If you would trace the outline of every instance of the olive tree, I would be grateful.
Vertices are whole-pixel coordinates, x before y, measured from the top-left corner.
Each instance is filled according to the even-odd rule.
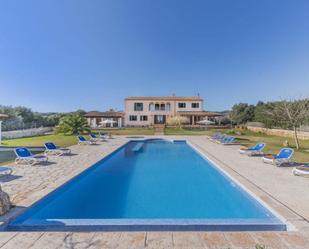
[[[238,124],[236,125],[244,124],[249,121],[253,121],[254,117],[254,111],[255,107],[254,105],[250,105],[246,103],[238,103],[240,104],[235,104],[232,108],[232,110],[229,115],[229,117],[233,122],[234,123]]]
[[[272,108],[265,110],[265,114],[272,118],[276,124],[283,128],[288,128],[293,129],[294,133],[294,138],[297,150],[300,148],[298,136],[297,131],[301,125],[305,124],[308,120],[309,116],[309,99],[305,99],[301,100],[290,100],[292,101],[285,100],[273,103]]]

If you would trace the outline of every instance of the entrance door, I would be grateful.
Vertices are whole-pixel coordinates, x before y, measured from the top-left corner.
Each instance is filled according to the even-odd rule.
[[[166,116],[164,115],[154,115],[154,123],[157,124],[165,124],[166,118]]]

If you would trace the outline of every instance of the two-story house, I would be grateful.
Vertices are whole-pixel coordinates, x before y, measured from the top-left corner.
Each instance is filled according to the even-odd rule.
[[[210,113],[203,111],[203,99],[199,96],[187,97],[183,97],[172,96],[168,97],[129,97],[125,99],[125,119],[124,121],[126,126],[150,126],[158,124],[166,124],[169,117],[178,116],[183,116],[187,117],[190,125],[195,125],[199,121],[203,119],[208,117]]]

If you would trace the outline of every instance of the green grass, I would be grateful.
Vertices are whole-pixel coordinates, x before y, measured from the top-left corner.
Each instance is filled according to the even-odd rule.
[[[226,133],[230,135],[236,136],[238,144],[248,147],[254,145],[258,142],[265,142],[267,145],[265,149],[265,153],[276,154],[283,147],[284,147],[283,143],[287,140],[289,143],[290,147],[295,149],[294,160],[299,163],[309,163],[309,140],[300,140],[301,149],[297,150],[295,148],[295,143],[293,138],[274,136],[254,132],[247,130],[241,131],[241,135],[237,135],[234,131],[226,130],[227,129],[221,130],[216,129],[212,130],[196,130],[173,128],[165,128],[165,135],[211,135],[219,131],[223,133]]]
[[[57,145],[61,147],[65,147],[73,145],[77,143],[77,139],[76,136],[70,135],[66,135],[59,134],[55,135],[52,135],[38,136],[22,138],[15,139],[3,140],[1,145],[4,146],[22,146],[26,147],[37,146],[44,146],[44,143],[50,141],[54,142]]]
[[[50,141],[54,142],[56,144],[61,147],[67,147],[73,145],[77,143],[77,139],[75,135],[68,135],[58,134],[56,135],[52,135],[38,136],[22,138],[15,139],[3,140],[1,145],[4,146],[22,146],[26,147],[39,146],[43,146],[44,143]],[[154,133],[153,129],[145,128],[126,128],[124,129],[106,129],[98,130],[101,132],[108,132],[113,134],[114,135],[153,135]],[[96,129],[95,132],[99,132]]]
[[[301,148],[298,150],[296,150],[295,145],[294,139],[293,138],[274,136],[254,132],[250,131],[244,131],[243,130],[242,135],[235,135],[238,139],[238,143],[245,146],[252,146],[256,144],[258,142],[265,142],[267,146],[266,145],[265,152],[267,153],[274,154],[278,152],[283,146],[284,148],[284,142],[287,140],[289,144],[289,148],[290,147],[295,149],[294,161],[301,163],[309,163],[309,152],[305,151],[309,149],[309,140],[300,140],[300,144]]]
[[[102,132],[102,133],[106,132],[110,133],[114,135],[153,135],[154,133],[154,129],[150,128],[139,128],[136,127],[132,128],[122,128],[118,129],[114,128],[106,129],[99,129],[93,130],[93,132],[98,133],[98,132]]]

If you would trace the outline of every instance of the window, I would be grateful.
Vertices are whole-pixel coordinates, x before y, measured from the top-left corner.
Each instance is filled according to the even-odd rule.
[[[155,105],[152,103],[150,103],[149,106],[149,111],[154,111],[155,109]]]
[[[160,110],[160,104],[155,104],[155,110],[158,111]]]
[[[166,111],[170,111],[171,110],[171,106],[170,103],[167,103],[166,106]]]
[[[137,121],[137,116],[135,115],[130,115],[129,118],[130,121]]]
[[[186,103],[178,103],[178,108],[186,108]]]
[[[134,111],[143,111],[143,103],[134,103]]]
[[[141,115],[140,117],[140,121],[147,121],[148,120],[148,116],[146,115]]]
[[[193,108],[199,108],[199,103],[192,103],[191,106]]]
[[[160,106],[160,110],[166,111],[165,110],[165,104],[161,104]]]

